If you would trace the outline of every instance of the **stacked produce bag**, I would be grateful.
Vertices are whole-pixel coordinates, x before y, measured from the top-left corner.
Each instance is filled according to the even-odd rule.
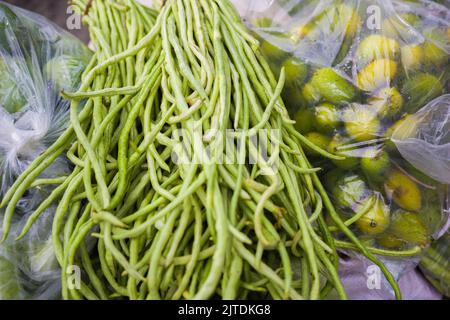
[[[395,256],[397,250],[400,265],[404,253],[415,247],[417,255],[411,254],[417,262],[424,248],[441,235],[448,218],[448,189],[450,166],[450,103],[449,88],[450,12],[448,8],[431,1],[279,1],[236,1],[251,27],[262,40],[261,49],[270,62],[274,72],[278,74],[283,67],[286,71],[287,83],[283,95],[292,116],[297,122],[297,129],[313,142],[332,153],[346,156],[345,160],[326,161],[311,149],[307,154],[316,159],[315,164],[327,169],[323,177],[330,195],[347,225],[351,225],[363,240],[375,247],[380,254]],[[400,277],[406,271],[402,269],[395,273]]]
[[[60,90],[75,90],[79,85],[81,75],[91,55],[88,49],[78,40],[39,15],[0,2],[0,197],[3,197],[6,191],[29,164],[42,152],[57,139],[67,126],[68,120],[68,103],[60,95]],[[55,258],[51,238],[51,228],[55,207],[49,207],[31,229],[27,236],[18,241],[11,239],[0,246],[0,299],[52,299],[60,297],[60,270]],[[37,186],[21,199],[13,222],[12,233],[16,237],[32,213],[52,190],[52,185]],[[70,164],[65,158],[59,157],[54,164],[42,173],[40,179],[51,179],[63,177],[70,171]],[[0,218],[4,216],[4,210],[0,208]]]

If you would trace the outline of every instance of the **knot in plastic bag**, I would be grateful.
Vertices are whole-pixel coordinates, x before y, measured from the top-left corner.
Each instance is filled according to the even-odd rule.
[[[49,114],[44,112],[40,113],[35,111],[28,111],[22,115],[16,120],[9,114],[0,107],[0,135],[2,138],[0,141],[0,173],[3,174],[2,170],[11,174],[18,174],[40,153],[46,148],[42,140],[49,131],[50,123]]]

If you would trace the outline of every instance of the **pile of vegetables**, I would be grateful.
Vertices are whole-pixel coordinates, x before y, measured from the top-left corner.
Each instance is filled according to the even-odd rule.
[[[353,5],[346,1],[332,1],[323,9],[323,2],[297,1],[280,1],[279,5],[288,11],[288,18],[275,22],[266,17],[252,19],[253,27],[263,39],[261,49],[276,74],[284,68],[287,78],[283,96],[296,123],[296,128],[311,142],[333,154],[344,156],[346,159],[325,159],[312,149],[305,148],[305,152],[315,165],[324,168],[323,180],[339,214],[363,241],[380,249],[409,251],[419,253],[430,244],[432,237],[445,223],[447,216],[443,214],[443,201],[448,193],[447,185],[428,177],[410,164],[397,149],[394,141],[429,139],[430,147],[444,148],[448,142],[445,132],[448,120],[444,118],[437,122],[437,115],[426,124],[427,119],[416,116],[416,112],[435,99],[449,92],[449,70],[450,26],[448,20],[450,12],[442,6],[420,3],[406,3],[394,1],[391,8],[377,1]],[[380,28],[372,29],[364,17],[371,4],[382,7]],[[435,126],[440,128],[432,138],[420,134],[418,127]],[[442,154],[429,154],[429,158],[442,156]],[[276,9],[272,16],[283,15]]]
[[[96,50],[82,77],[82,87],[76,92],[64,91],[63,96],[70,100],[70,126],[54,143],[33,161],[4,196],[0,206],[5,209],[2,240],[7,240],[16,208],[23,196],[38,186],[53,186],[53,190],[32,214],[17,238],[22,239],[46,210],[53,205],[57,206],[52,227],[52,240],[55,254],[62,271],[75,264],[82,269],[81,288],[69,287],[66,271],[61,273],[62,296],[66,299],[99,299],[117,298],[140,299],[182,299],[235,298],[314,299],[325,298],[333,288],[341,298],[347,298],[338,275],[339,258],[336,246],[356,249],[379,266],[399,299],[401,294],[393,277],[373,253],[379,249],[365,246],[347,226],[334,208],[317,174],[319,169],[312,166],[305,154],[317,153],[334,161],[347,161],[341,156],[328,152],[296,130],[280,95],[292,70],[283,68],[276,79],[259,50],[259,43],[246,29],[229,0],[166,0],[157,13],[133,1],[74,0],[73,4],[82,12]],[[73,167],[68,175],[50,179],[42,178],[41,174],[64,153]],[[350,88],[349,83],[326,71],[318,76]],[[349,242],[333,239],[332,232],[338,229]],[[232,151],[224,151],[224,137],[232,140]],[[257,144],[254,139],[261,131],[267,134]],[[180,163],[186,154],[194,156]]]

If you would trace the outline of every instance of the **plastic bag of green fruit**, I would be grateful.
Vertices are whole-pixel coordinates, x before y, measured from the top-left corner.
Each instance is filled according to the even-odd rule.
[[[259,36],[262,50],[276,77],[284,67],[286,82],[283,97],[300,133],[317,145],[333,154],[343,156],[343,160],[330,160],[305,147],[305,151],[317,167],[321,167],[332,200],[347,224],[359,232],[360,237],[376,250],[420,253],[442,229],[447,219],[445,208],[450,180],[450,106],[448,102],[450,67],[450,9],[434,1],[378,0],[301,0],[237,1],[241,12],[254,32]]]
[[[68,124],[68,101],[63,100],[60,94],[61,90],[71,91],[76,90],[80,82],[81,75],[92,54],[82,42],[41,16],[25,10],[12,6],[0,1],[0,194],[5,191],[18,174],[38,155],[56,140]]]
[[[75,91],[81,83],[81,75],[90,59],[91,53],[83,43],[41,16],[7,4],[0,1],[0,199],[18,176],[39,154],[56,141],[69,123],[69,102],[61,98],[61,90]],[[51,224],[55,208],[43,212],[39,218],[24,237],[17,241],[14,240],[19,234],[34,211],[53,190],[52,186],[41,186],[37,185],[21,199],[15,213],[17,219],[13,221],[11,228],[14,237],[0,244],[0,299],[57,299],[60,295],[60,271],[56,261],[51,240]],[[40,178],[49,179],[64,177],[71,172],[68,160],[61,158],[41,174]],[[0,219],[3,219],[4,209],[0,209]]]
[[[22,300],[27,299],[37,300],[56,299],[60,298],[60,283],[61,272],[54,254],[51,237],[52,219],[54,208],[45,212],[36,225],[31,228],[27,237],[17,241],[12,241],[5,243],[0,246],[0,300]],[[16,237],[31,213],[23,207],[19,209],[24,216],[13,223],[13,231]]]

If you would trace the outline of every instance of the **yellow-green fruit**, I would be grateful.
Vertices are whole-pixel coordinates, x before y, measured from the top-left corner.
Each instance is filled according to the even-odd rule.
[[[307,104],[307,103],[302,94],[300,89],[296,86],[286,86],[283,91],[282,94],[283,101],[289,111],[289,112],[293,113],[298,110],[303,109]]]
[[[313,87],[310,83],[308,83],[304,85],[302,91],[302,95],[307,103],[308,103],[308,105],[312,106],[319,102],[321,98],[320,94],[317,89]]]
[[[364,105],[353,103],[343,111],[343,120],[345,124],[346,131],[351,138],[360,141],[366,141],[374,138],[378,136],[381,128],[379,120],[376,113],[368,107]]]
[[[399,91],[396,88],[393,87],[389,88],[384,88],[380,90],[368,100],[368,104],[383,118],[387,117],[391,117],[395,116],[400,113],[404,103],[403,98]]]
[[[362,90],[371,92],[381,87],[389,86],[395,77],[397,73],[397,65],[395,61],[388,59],[379,59],[374,61],[368,65],[358,73],[357,80],[358,85]]]
[[[287,53],[277,46],[272,44],[267,41],[264,41],[261,45],[261,50],[265,57],[272,62],[275,61],[279,61],[284,59],[287,55]]]
[[[418,214],[410,212],[406,212],[402,210],[397,210],[393,215],[391,225],[388,231],[388,233],[408,244],[413,245],[426,246],[430,240],[428,228],[426,226],[421,220]]]
[[[411,28],[417,28],[420,22],[420,20],[418,16],[412,13],[404,13],[400,14],[396,14],[384,20],[382,26],[382,31],[386,36],[399,39],[404,39],[405,35],[411,32]]]
[[[335,106],[329,103],[324,103],[319,105],[314,108],[315,121],[315,125],[318,131],[325,133],[329,133],[333,131],[337,127],[339,123],[339,116]]]
[[[389,227],[390,219],[390,213],[389,209],[385,204],[382,198],[378,196],[374,195],[375,199],[370,198],[365,201],[374,201],[374,204],[371,209],[369,209],[367,213],[355,222],[357,226],[362,232],[366,234],[373,235],[379,234],[385,231]],[[361,206],[364,206],[364,202]]]
[[[374,60],[386,58],[389,59],[395,59],[399,53],[400,47],[396,40],[380,35],[374,34],[368,36],[363,40],[361,42],[357,50],[357,57],[359,65],[364,65]]]
[[[306,138],[311,142],[320,148],[324,150],[326,150],[329,144],[330,140],[330,138],[323,134],[316,132],[310,132],[305,135]],[[305,152],[307,155],[313,157],[317,157],[321,155],[314,150],[313,150],[308,147],[305,146]]]
[[[324,177],[324,180],[323,180],[327,189],[327,190],[331,191],[337,184],[337,183],[339,180],[343,175],[344,174],[342,170],[338,168],[335,168],[327,173]]]
[[[444,65],[448,60],[449,56],[445,50],[441,47],[434,43],[430,41],[426,41],[423,46],[424,58],[425,63],[430,66],[434,66],[439,67]]]
[[[266,18],[258,18],[253,21],[253,24],[258,27],[263,28],[267,28],[273,25],[273,20],[269,18],[265,17]]]
[[[357,12],[351,7],[345,4],[341,4],[336,6],[332,6],[324,10],[318,15],[308,22],[296,28],[292,39],[296,40],[300,40],[306,37],[313,39],[326,35],[335,34],[342,34],[347,38],[353,37],[356,33],[360,24],[360,18]]]
[[[386,131],[385,136],[388,138],[393,138],[397,140],[403,140],[408,139],[414,137],[417,131],[417,127],[419,123],[417,119],[414,115],[407,115],[402,118],[395,123]]]
[[[301,133],[306,133],[311,131],[313,127],[314,119],[314,113],[308,108],[304,109],[302,109],[298,111],[295,115],[295,119],[296,123],[295,124],[295,128]]]
[[[402,89],[402,93],[407,105],[408,112],[414,112],[425,106],[429,102],[435,98],[443,94],[443,86],[439,79],[433,75],[426,73],[418,73],[405,81]]]
[[[356,95],[356,91],[353,85],[348,81],[335,72],[332,68],[323,68],[316,71],[312,77],[309,83],[313,89],[319,94],[320,98],[328,102],[335,104],[340,104],[346,102],[351,102]]]
[[[386,173],[390,167],[390,158],[388,154],[384,150],[380,150],[373,148],[365,152],[361,161],[361,167],[364,173],[373,181],[384,181]]]
[[[333,164],[337,167],[342,169],[349,170],[354,168],[358,166],[360,162],[358,158],[352,156],[351,152],[347,151],[345,145],[350,143],[344,139],[340,134],[336,134],[331,141],[328,147],[328,151],[333,154],[345,157],[345,159],[339,160],[332,159]]]
[[[394,170],[388,177],[385,183],[385,187],[386,193],[398,206],[406,210],[415,212],[419,211],[422,207],[422,195],[420,190],[417,184],[409,177],[403,173],[398,170]]]
[[[424,60],[427,65],[433,67],[440,67],[448,63],[449,55],[446,49],[450,44],[450,42],[447,38],[445,31],[441,29],[437,28],[429,28],[423,31],[424,36],[427,38],[423,46],[424,54]]]
[[[424,51],[421,45],[413,44],[409,45],[406,45],[401,48],[401,58],[402,64],[404,69],[408,72],[408,70],[415,70],[419,69],[424,62]]]
[[[377,243],[383,247],[389,249],[397,249],[401,248],[404,244],[404,241],[403,241],[399,239],[395,236],[387,232],[382,234],[377,237]]]
[[[300,60],[295,58],[289,58],[283,63],[282,67],[284,67],[285,71],[286,81],[287,85],[294,86],[299,85],[303,83],[307,76],[308,69],[307,65]]]
[[[336,184],[332,188],[332,195],[335,203],[339,208],[344,209],[344,208],[349,209],[355,210],[363,204],[370,197],[371,193],[366,183],[362,178],[362,177],[356,174],[348,174],[340,177],[336,180]]]
[[[386,131],[384,136],[390,139],[401,140],[405,140],[411,138],[415,136],[417,132],[416,127],[417,129],[418,122],[414,115],[407,115],[402,118],[395,123]],[[396,150],[396,147],[393,141],[389,140],[386,143],[387,149],[391,151]]]

